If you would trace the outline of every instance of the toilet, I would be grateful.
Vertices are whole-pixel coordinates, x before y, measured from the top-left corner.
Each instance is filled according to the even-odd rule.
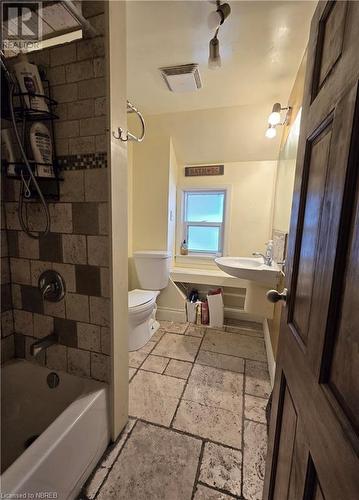
[[[161,290],[167,286],[169,279],[169,267],[171,255],[168,251],[138,251],[133,254],[134,263],[139,283],[142,288],[132,290],[128,292],[128,306],[129,310],[128,319],[129,345],[129,351],[137,350],[143,347],[150,339],[160,326],[155,317],[157,307],[156,300]]]

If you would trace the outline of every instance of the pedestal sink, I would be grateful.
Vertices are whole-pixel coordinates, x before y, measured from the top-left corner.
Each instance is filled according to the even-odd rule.
[[[268,285],[275,286],[280,274],[280,268],[274,261],[271,266],[265,265],[262,258],[238,257],[220,257],[215,259],[216,265],[223,271],[232,276],[247,280],[259,282]]]

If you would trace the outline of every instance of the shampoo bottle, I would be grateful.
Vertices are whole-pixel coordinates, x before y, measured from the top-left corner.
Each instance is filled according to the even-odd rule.
[[[54,172],[52,162],[52,149],[53,151],[52,141],[50,133],[48,129],[42,122],[36,122],[32,124],[30,131],[30,141],[34,159],[38,165],[37,166],[37,175],[40,177],[54,177]]]
[[[28,62],[26,56],[22,55],[20,61],[13,66],[19,85],[21,92],[28,95],[24,95],[24,100],[27,107],[37,111],[48,111],[48,107],[44,98],[36,94],[44,95],[44,91],[43,87],[37,66]]]

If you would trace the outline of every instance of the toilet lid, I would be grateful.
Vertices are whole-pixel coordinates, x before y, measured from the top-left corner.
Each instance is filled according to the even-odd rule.
[[[136,289],[131,291],[128,294],[128,307],[130,308],[142,305],[147,303],[154,299],[156,296],[156,292],[152,291]]]

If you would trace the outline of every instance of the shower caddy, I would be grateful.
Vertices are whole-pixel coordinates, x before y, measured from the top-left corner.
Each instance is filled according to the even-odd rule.
[[[54,131],[54,121],[60,118],[55,114],[54,109],[58,103],[51,96],[51,88],[48,79],[42,79],[42,83],[44,87],[44,94],[38,94],[26,92],[15,92],[14,96],[19,102],[14,107],[16,122],[21,125],[21,131],[27,154],[31,157],[32,153],[29,139],[27,131],[31,122],[46,122],[50,132],[52,141],[52,164],[39,163],[33,160],[28,160],[31,166],[45,199],[58,201],[60,197],[60,182],[62,180],[56,154],[56,147]],[[21,170],[27,182],[30,176],[26,173],[25,163],[21,161],[11,162],[6,161],[5,165],[7,177],[13,179],[22,179]],[[48,107],[48,111],[41,111],[32,108],[31,103],[34,97],[40,97],[44,99]],[[52,166],[55,177],[46,177],[37,175],[37,166]],[[36,191],[32,188],[30,182],[30,194],[27,199],[35,199],[38,197]],[[9,173],[9,167],[15,167],[16,174]],[[30,106],[26,106],[25,97],[29,100]]]

